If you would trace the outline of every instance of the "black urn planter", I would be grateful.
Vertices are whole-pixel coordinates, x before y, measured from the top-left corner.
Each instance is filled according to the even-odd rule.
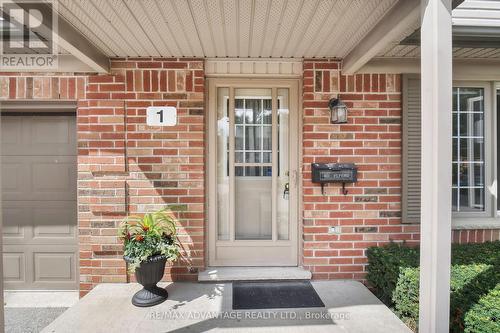
[[[168,296],[168,292],[163,288],[158,287],[157,284],[163,276],[166,263],[167,257],[163,255],[155,255],[142,262],[139,267],[135,269],[135,275],[137,282],[143,286],[143,289],[135,293],[132,299],[132,304],[139,307],[150,307],[164,302]],[[124,260],[130,263],[131,259],[125,256]]]

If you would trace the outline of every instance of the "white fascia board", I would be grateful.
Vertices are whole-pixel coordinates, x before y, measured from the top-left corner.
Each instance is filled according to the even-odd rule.
[[[453,80],[468,80],[491,81],[500,81],[500,59],[475,59],[453,59]],[[361,68],[357,73],[374,74],[420,74],[420,58],[374,58]]]

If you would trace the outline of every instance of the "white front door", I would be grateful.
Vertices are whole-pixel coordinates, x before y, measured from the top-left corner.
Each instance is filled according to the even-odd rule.
[[[209,80],[209,144],[208,148],[209,174],[209,266],[297,266],[297,214],[298,196],[297,192],[298,110],[298,84],[296,80],[213,79]]]

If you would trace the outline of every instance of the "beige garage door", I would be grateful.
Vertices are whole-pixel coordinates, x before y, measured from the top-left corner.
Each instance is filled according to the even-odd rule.
[[[78,245],[76,201],[76,147],[75,116],[64,114],[13,114],[3,113],[1,121],[2,187],[3,241],[4,285],[5,289],[53,289],[66,290],[77,289],[78,273],[77,275]]]

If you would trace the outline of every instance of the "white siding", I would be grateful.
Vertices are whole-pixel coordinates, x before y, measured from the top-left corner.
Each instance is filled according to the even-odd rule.
[[[500,27],[500,0],[466,0],[452,11],[452,21],[454,26]],[[377,57],[412,58],[420,58],[420,47],[415,45],[399,45],[399,41],[394,41],[383,50]],[[500,48],[467,48],[455,47],[453,50],[453,58],[462,59],[480,58],[481,59],[500,58]],[[401,36],[400,40],[402,40],[407,36]]]
[[[453,25],[468,26],[489,26],[500,27],[500,1],[496,0],[466,0],[453,11]]]

